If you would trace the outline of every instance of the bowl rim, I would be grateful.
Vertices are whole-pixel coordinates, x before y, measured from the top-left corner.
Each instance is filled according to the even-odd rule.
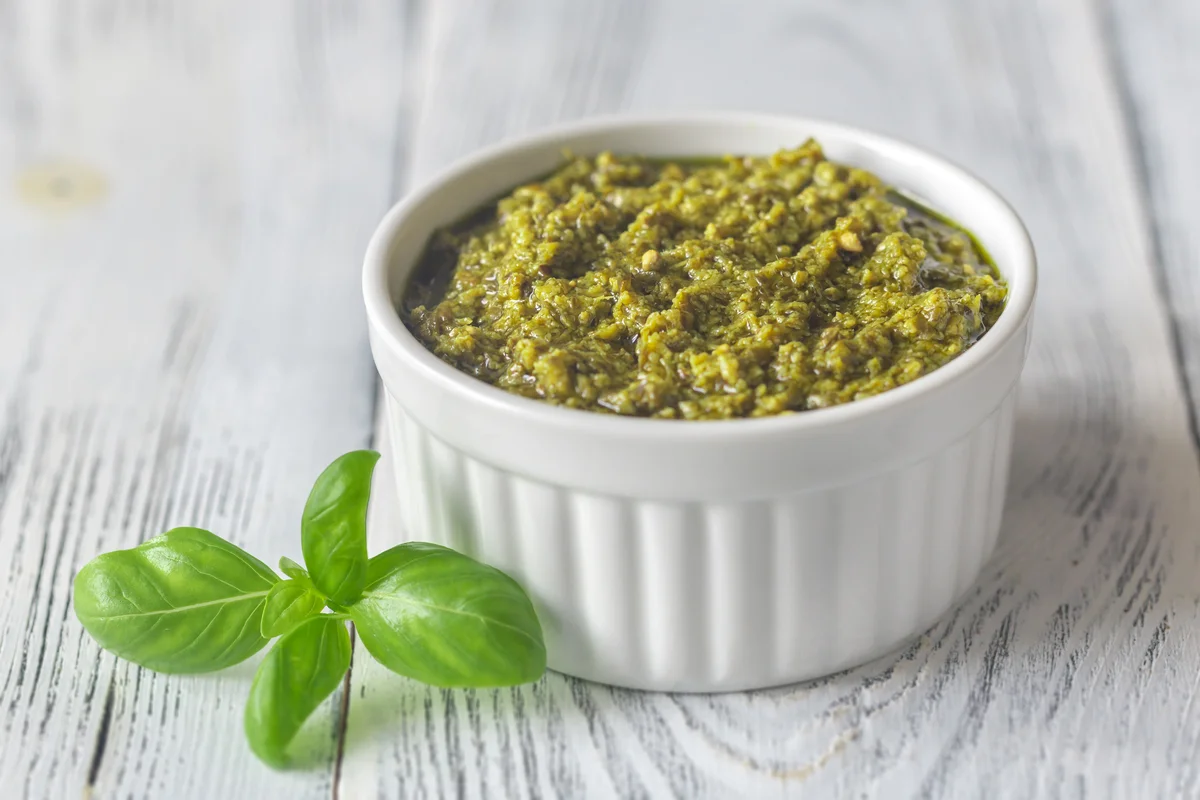
[[[718,443],[734,438],[789,435],[853,423],[857,419],[907,407],[985,367],[1012,338],[1022,333],[1033,307],[1037,281],[1036,255],[1029,233],[1012,205],[985,181],[953,161],[898,138],[843,123],[807,116],[726,112],[664,114],[617,114],[591,117],[548,127],[481,148],[436,173],[392,206],[374,231],[365,253],[362,278],[363,297],[375,347],[383,345],[427,381],[521,424],[533,423],[569,435],[574,431],[623,438],[633,435],[642,440],[667,445],[673,442]],[[563,139],[641,127],[674,125],[684,129],[694,126],[810,126],[818,137],[821,130],[870,148],[918,162],[931,163],[973,186],[1003,218],[1018,255],[1002,272],[1009,283],[1009,296],[997,323],[971,347],[950,362],[906,384],[863,399],[817,409],[761,417],[707,420],[686,420],[637,417],[564,407],[509,392],[456,369],[432,353],[406,328],[392,302],[390,288],[391,245],[401,224],[445,185],[495,161],[550,146]]]

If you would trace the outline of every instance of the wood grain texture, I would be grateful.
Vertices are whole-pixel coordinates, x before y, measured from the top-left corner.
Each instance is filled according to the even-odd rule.
[[[0,448],[0,783],[16,797],[509,797],[1151,797],[1200,795],[1197,624],[1200,620],[1200,480],[1187,395],[1200,385],[1200,286],[1195,275],[1200,67],[1192,50],[1200,19],[1186,0],[1041,0],[1025,4],[934,0],[859,0],[853,3],[715,0],[448,0],[233,3],[0,0]],[[374,385],[358,298],[358,263],[370,231],[402,180],[420,180],[477,146],[535,127],[596,112],[731,108],[829,116],[907,138],[964,162],[1010,197],[1031,226],[1043,268],[1035,341],[1024,383],[1002,545],[975,586],[938,624],[902,651],[853,671],[782,690],[714,696],[647,694],[606,688],[551,674],[534,686],[494,692],[428,690],[383,671],[358,648],[349,691],[325,706],[304,734],[309,769],[273,774],[252,760],[239,728],[252,662],[219,677],[164,677],[120,663],[94,646],[70,614],[70,578],[96,552],[134,544],[176,523],[207,525],[266,558],[298,554],[298,518],[309,483],[332,456],[369,440]],[[384,495],[372,507],[373,550],[400,537]]]
[[[1190,3],[1151,2],[1144,5],[1120,0],[1108,0],[1103,10],[1106,37],[1133,146],[1136,173],[1145,206],[1143,210],[1161,290],[1167,300],[1175,353],[1182,363],[1186,390],[1191,406],[1190,432],[1193,442],[1200,446],[1197,420],[1200,416],[1200,277],[1197,273],[1200,231],[1195,222],[1200,211],[1200,153],[1196,146],[1196,128],[1200,115],[1200,58],[1193,43],[1200,37],[1200,6]],[[1192,664],[1182,666],[1160,690],[1166,696],[1159,706],[1157,720],[1165,731],[1157,738],[1162,760],[1171,773],[1163,787],[1183,796],[1200,793],[1200,770],[1194,757],[1200,746],[1200,714],[1195,707],[1200,686],[1194,653],[1186,653]],[[1200,579],[1178,575],[1177,603],[1188,606],[1190,613],[1180,621],[1183,636],[1195,637],[1195,609],[1200,593]],[[1200,547],[1193,534],[1189,541],[1191,548]]]
[[[1200,248],[1200,230],[1195,223],[1200,196],[1194,176],[1200,175],[1200,154],[1195,145],[1195,128],[1200,115],[1200,55],[1192,45],[1200,33],[1200,6],[1194,3],[1152,2],[1143,5],[1125,0],[1108,0],[1102,8],[1106,42],[1112,58],[1117,90],[1133,143],[1134,165],[1145,202],[1145,219],[1168,306],[1176,348],[1183,361],[1188,392],[1194,410],[1200,411],[1200,277],[1195,269]],[[1198,437],[1194,413],[1192,437]]]
[[[1155,278],[1148,210],[1139,191],[1138,154],[1100,6],[1083,0],[1014,4],[874,0],[849,4],[665,0],[587,4],[495,1],[435,4],[423,27],[428,56],[414,138],[412,173],[420,179],[480,144],[560,119],[624,109],[739,108],[833,117],[910,139],[966,164],[1009,196],[1030,225],[1043,269],[1035,341],[1023,387],[1010,495],[1000,547],[979,581],[950,613],[909,648],[864,667],[809,684],[771,691],[715,696],[643,694],[592,685],[551,674],[534,687],[494,692],[428,690],[387,674],[362,657],[354,670],[341,792],[345,797],[676,796],[1158,797],[1200,792],[1193,758],[1200,720],[1194,709],[1200,558],[1193,525],[1200,508],[1200,479],[1166,307]],[[1176,169],[1171,198],[1181,221],[1200,210],[1188,172]],[[1161,31],[1144,29],[1129,41],[1135,52],[1153,45]],[[1160,75],[1149,71],[1129,93],[1148,93]],[[1196,320],[1194,309],[1172,294],[1176,316]],[[1177,24],[1167,13],[1147,27]],[[388,535],[376,521],[375,547]],[[1151,4],[1172,13],[1184,4]],[[1177,68],[1164,53],[1159,69]]]
[[[364,241],[392,196],[403,55],[402,7],[391,3],[0,2],[0,384],[0,742],[0,779],[10,797],[224,797],[324,797],[331,794],[342,718],[336,701],[318,712],[305,741],[309,770],[276,774],[256,763],[242,737],[242,709],[254,663],[215,676],[173,677],[140,670],[99,651],[71,613],[71,580],[78,567],[100,551],[132,545],[177,523],[208,526],[271,561],[284,553],[299,558],[299,516],[310,483],[331,458],[371,439],[374,376],[366,345],[357,278]]]

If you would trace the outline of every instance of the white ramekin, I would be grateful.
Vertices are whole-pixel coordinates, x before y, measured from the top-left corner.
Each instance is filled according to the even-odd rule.
[[[1036,277],[1033,245],[1015,212],[984,183],[937,156],[871,133],[817,120],[723,114],[702,116],[599,119],[550,130],[484,150],[453,167],[393,207],[373,237],[365,258],[364,292],[374,358],[383,381],[401,516],[407,537],[443,543],[505,570],[522,583],[535,601],[545,632],[552,669],[618,686],[660,690],[717,691],[767,687],[820,676],[877,657],[932,624],[973,581],[996,541],[1006,487],[1017,380],[1025,358]],[[565,149],[581,154],[605,150],[656,156],[767,153],[813,136],[831,158],[867,168],[974,230],[1010,283],[1010,299],[996,326],[962,357],[908,385],[863,401],[793,415],[751,420],[690,422],[635,419],[559,408],[504,392],[459,372],[426,350],[405,328],[394,309],[430,232],[514,186],[553,170]]]

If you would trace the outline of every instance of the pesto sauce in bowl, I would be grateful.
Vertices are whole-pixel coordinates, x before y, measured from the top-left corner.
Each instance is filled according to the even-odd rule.
[[[602,153],[594,157],[573,157],[546,179],[526,184],[432,237],[404,295],[400,316],[424,345],[455,368],[514,393],[573,408],[627,415],[685,419],[756,417],[820,408],[878,394],[939,368],[967,349],[996,322],[1008,288],[983,249],[961,228],[896,191],[869,172],[828,161],[813,140],[773,155],[701,160],[661,160]]]

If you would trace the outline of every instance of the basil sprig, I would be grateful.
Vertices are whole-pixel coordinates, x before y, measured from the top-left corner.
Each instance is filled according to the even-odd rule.
[[[287,749],[307,718],[343,682],[351,661],[351,642],[345,621],[352,620],[367,651],[392,671],[438,687],[505,687],[537,680],[545,670],[546,653],[539,621],[526,593],[508,575],[447,548],[420,542],[398,545],[368,560],[366,542],[366,513],[377,452],[355,451],[340,457],[321,474],[311,492],[301,521],[304,567],[285,557],[279,561],[283,579],[255,557],[212,533],[196,528],[175,528],[136,547],[99,555],[80,570],[74,582],[74,609],[83,626],[104,649],[149,669],[169,673],[197,673],[223,669],[251,657],[273,637],[280,637],[255,672],[243,724],[254,754],[276,768],[289,764]]]

